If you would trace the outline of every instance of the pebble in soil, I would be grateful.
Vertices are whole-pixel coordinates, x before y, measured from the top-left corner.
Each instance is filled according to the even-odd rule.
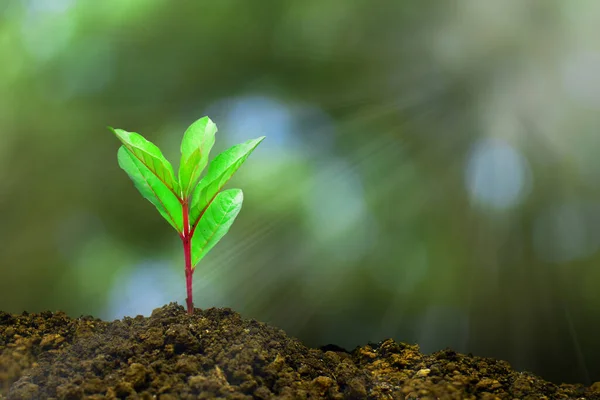
[[[88,317],[72,319],[61,313],[50,313],[13,315],[0,312],[0,399],[157,399],[161,400],[182,399],[438,399],[519,399],[523,400],[558,399],[600,400],[600,382],[588,387],[580,385],[555,385],[528,373],[513,371],[507,362],[461,354],[447,350],[428,355],[420,354],[418,346],[388,340],[358,348],[350,353],[334,346],[311,350],[281,330],[253,320],[245,320],[230,309],[197,310],[189,316],[181,306],[170,304],[154,311],[150,317],[127,318],[109,323]]]

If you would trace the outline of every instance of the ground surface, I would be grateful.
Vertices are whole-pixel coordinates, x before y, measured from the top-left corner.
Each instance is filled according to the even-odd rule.
[[[449,399],[579,399],[600,400],[600,382],[590,387],[551,384],[527,373],[516,372],[505,362],[459,354],[448,350],[428,355],[420,354],[418,347],[388,340],[358,348],[349,354],[333,346],[321,349],[311,349],[277,329],[253,320],[245,320],[230,309],[197,310],[193,316],[187,315],[181,306],[170,304],[154,311],[151,317],[128,318],[110,323],[91,318],[72,319],[61,313],[50,313],[14,315],[0,312],[0,399],[158,399],[162,400],[181,399]]]

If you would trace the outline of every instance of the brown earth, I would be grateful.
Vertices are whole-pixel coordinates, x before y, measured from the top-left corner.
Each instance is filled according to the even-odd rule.
[[[420,354],[418,346],[388,340],[358,348],[349,353],[335,346],[313,349],[288,336],[281,330],[253,320],[246,320],[230,309],[196,310],[194,315],[188,315],[181,306],[170,304],[154,311],[149,318],[140,316],[111,322],[85,317],[73,319],[60,312],[16,315],[0,312],[0,399],[271,399],[522,399],[577,399],[600,400],[600,382],[589,387],[549,383],[529,373],[513,371],[507,362],[461,354],[447,350],[428,355]]]

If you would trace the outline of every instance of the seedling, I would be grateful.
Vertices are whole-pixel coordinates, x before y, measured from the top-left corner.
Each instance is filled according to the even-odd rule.
[[[210,164],[204,177],[200,179],[201,174],[208,163],[209,154],[214,144],[217,127],[207,116],[196,121],[185,131],[181,145],[181,160],[177,179],[171,164],[163,155],[159,148],[139,134],[109,127],[123,144],[118,151],[118,164],[129,176],[142,195],[154,205],[162,216],[178,233],[183,243],[187,297],[186,302],[188,314],[193,314],[192,276],[198,263],[217,243],[228,231],[241,209],[244,195],[240,189],[221,190],[228,181],[262,140],[264,136],[234,146],[218,155]]]

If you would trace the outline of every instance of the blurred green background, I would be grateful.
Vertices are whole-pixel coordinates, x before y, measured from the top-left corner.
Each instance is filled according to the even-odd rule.
[[[535,372],[550,380],[588,383],[600,380],[600,85],[600,2],[547,0],[381,1],[352,0],[305,1],[0,0],[0,309],[9,312],[63,310],[73,316],[89,314],[107,319],[150,313],[153,308],[185,298],[182,246],[176,233],[140,195],[117,163],[118,140],[106,129],[107,125],[138,132],[157,144],[177,168],[179,144],[186,126],[206,114],[220,127],[213,155],[233,144],[265,134],[267,138],[227,186],[243,188],[246,203],[227,237],[201,262],[195,275],[195,303],[197,307],[228,306],[247,316],[273,324],[313,346],[333,343],[348,348],[389,337],[419,345],[427,353],[449,346],[458,351],[508,360],[514,367]]]

